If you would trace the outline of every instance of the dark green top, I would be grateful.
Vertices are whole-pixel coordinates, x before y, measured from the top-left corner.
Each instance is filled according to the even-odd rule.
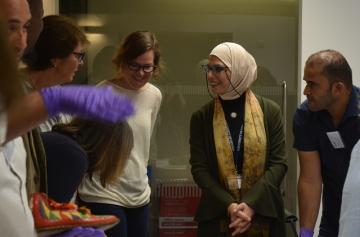
[[[279,237],[285,236],[284,208],[280,188],[281,183],[287,171],[287,166],[285,156],[285,139],[282,116],[279,106],[271,100],[256,95],[264,114],[264,120],[267,139],[267,147],[265,167],[265,171],[263,177],[243,196],[241,201],[246,203],[255,210],[256,215],[260,216],[270,224],[270,236]],[[214,100],[205,105],[199,110],[192,115],[190,126],[190,151],[191,155],[190,159],[191,169],[194,181],[198,184],[202,191],[202,195],[195,219],[199,222],[212,220],[223,219],[227,217],[227,209],[231,202],[236,202],[232,195],[222,186],[219,177],[215,146],[214,142],[213,125]]]

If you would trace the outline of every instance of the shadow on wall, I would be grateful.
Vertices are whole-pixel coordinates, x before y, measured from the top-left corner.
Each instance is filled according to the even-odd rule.
[[[93,83],[97,83],[103,80],[110,79],[115,75],[115,70],[112,63],[112,58],[117,48],[113,45],[108,45],[104,47],[99,51],[99,52],[94,58],[92,68],[92,72],[90,76],[91,82]]]
[[[278,80],[274,77],[269,69],[263,66],[258,66],[257,69],[257,79],[254,83],[253,86],[257,86],[255,87],[262,86],[277,86],[280,84],[276,81]]]

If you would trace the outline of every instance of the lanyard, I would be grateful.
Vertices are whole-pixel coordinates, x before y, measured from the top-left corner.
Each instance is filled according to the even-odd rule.
[[[234,143],[229,129],[227,126],[227,133],[231,148],[233,153],[236,170],[238,174],[241,174],[241,172],[238,167],[239,160],[240,156],[240,152],[241,144],[243,137],[243,125],[242,123],[240,130],[237,145],[235,151]]]

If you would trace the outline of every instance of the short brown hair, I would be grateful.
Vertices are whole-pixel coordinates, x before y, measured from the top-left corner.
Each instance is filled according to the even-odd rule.
[[[83,45],[90,44],[84,32],[69,18],[64,16],[55,15],[51,15],[43,18],[43,28],[35,45],[31,52],[30,51],[31,56],[25,58],[24,61],[28,66],[30,70],[44,70],[52,67],[51,59],[56,58],[65,58],[69,56],[73,51],[79,43]]]
[[[136,31],[131,33],[125,37],[122,41],[115,54],[112,61],[117,71],[125,64],[135,59],[139,56],[152,49],[154,53],[154,64],[156,68],[154,72],[154,77],[158,77],[161,72],[163,68],[163,64],[161,56],[161,52],[159,46],[159,44],[153,32],[147,31]]]

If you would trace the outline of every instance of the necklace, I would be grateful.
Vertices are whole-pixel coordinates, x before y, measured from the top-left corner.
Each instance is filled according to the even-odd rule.
[[[237,117],[237,113],[235,112],[231,112],[230,115],[231,118],[236,118]]]

